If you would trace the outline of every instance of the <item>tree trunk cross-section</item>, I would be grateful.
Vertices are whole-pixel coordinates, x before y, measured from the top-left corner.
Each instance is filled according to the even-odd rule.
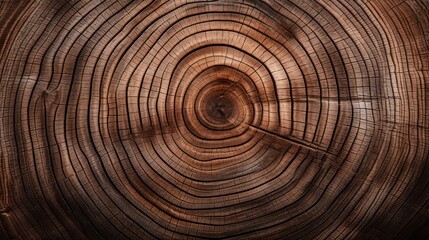
[[[429,0],[424,0],[211,0],[120,0],[57,0],[19,1],[2,0],[0,7],[0,239],[429,239]]]

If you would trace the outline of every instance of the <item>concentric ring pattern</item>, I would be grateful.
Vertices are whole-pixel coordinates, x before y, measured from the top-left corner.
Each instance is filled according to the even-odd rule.
[[[429,237],[429,146],[428,106],[429,68],[429,5],[427,1],[292,1],[269,0],[265,1],[181,1],[42,1],[1,2],[1,170],[0,233],[7,238],[38,239],[185,239],[214,238],[321,239],[421,239]]]

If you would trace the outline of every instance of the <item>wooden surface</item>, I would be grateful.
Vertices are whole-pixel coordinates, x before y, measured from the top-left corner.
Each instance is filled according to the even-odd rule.
[[[8,0],[0,2],[0,173],[0,239],[216,239],[429,239],[429,4],[428,0],[288,1],[271,0],[263,1],[105,1]]]

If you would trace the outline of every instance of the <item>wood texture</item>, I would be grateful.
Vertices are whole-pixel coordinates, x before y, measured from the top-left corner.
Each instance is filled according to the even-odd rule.
[[[60,0],[10,1],[0,1],[0,172],[0,231],[1,239],[277,239],[429,239],[429,2],[425,0],[408,1],[386,0],[333,0],[195,1],[191,0],[161,1]]]

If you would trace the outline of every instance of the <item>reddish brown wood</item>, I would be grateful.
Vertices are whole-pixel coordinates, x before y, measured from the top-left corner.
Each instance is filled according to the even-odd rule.
[[[427,0],[289,1],[284,0],[244,1],[221,0],[217,1],[101,1],[29,1],[0,1],[0,173],[0,239],[226,239],[429,239],[429,4]]]

